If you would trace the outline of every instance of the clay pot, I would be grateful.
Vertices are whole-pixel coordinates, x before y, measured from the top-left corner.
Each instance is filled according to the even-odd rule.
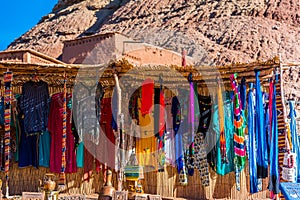
[[[113,191],[114,193],[115,189],[112,185],[112,171],[108,170],[107,169],[106,177],[106,181],[104,185],[101,190],[100,196],[108,196],[112,197],[113,195]]]
[[[56,184],[55,180],[54,182],[55,176],[54,174],[45,174],[44,179],[44,190],[47,191],[51,191],[55,190]]]

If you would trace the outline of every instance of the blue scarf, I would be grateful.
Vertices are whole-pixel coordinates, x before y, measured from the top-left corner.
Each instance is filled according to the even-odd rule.
[[[260,71],[255,71],[256,81],[256,122],[255,127],[256,131],[257,151],[257,170],[258,178],[266,178],[268,175],[268,156],[267,147],[266,132],[264,124],[264,116],[263,101],[261,88],[261,84],[259,78]]]
[[[273,88],[274,88],[273,96],[273,100],[272,102],[273,104],[272,109],[273,107],[272,114],[272,123],[271,132],[272,136],[271,140],[270,157],[270,169],[269,186],[269,190],[273,192],[274,194],[278,194],[279,192],[279,176],[278,157],[278,130],[277,117],[276,98],[276,85],[274,82]],[[276,74],[276,83],[278,78]]]
[[[248,100],[248,131],[249,141],[248,139],[249,145],[248,143],[249,151],[248,158],[249,162],[250,182],[250,193],[255,193],[259,191],[258,189],[257,170],[257,165],[256,160],[257,156],[256,151],[256,147],[255,128],[255,97],[253,93],[253,83],[250,83],[249,87]]]

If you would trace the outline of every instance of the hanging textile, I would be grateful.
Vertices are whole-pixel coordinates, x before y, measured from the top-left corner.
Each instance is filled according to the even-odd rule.
[[[246,157],[245,156],[245,150],[244,139],[245,141],[244,134],[244,120],[242,112],[241,105],[240,95],[238,90],[238,86],[236,78],[237,78],[237,74],[235,73],[230,76],[231,84],[232,89],[234,93],[233,101],[234,107],[233,105],[234,111],[234,128],[235,126],[234,133],[234,148],[235,156],[234,160],[235,166],[236,184],[237,190],[240,190],[240,172],[243,168],[245,164]]]
[[[59,93],[52,95],[51,100],[50,110],[49,114],[48,127],[51,137],[50,160],[50,172],[60,173],[60,178],[58,183],[61,187],[65,187],[65,173],[73,173],[77,171],[76,161],[75,146],[75,142],[74,137],[72,133],[71,122],[71,109],[73,108],[67,106],[67,102],[68,102],[72,99],[72,95],[66,93],[66,89],[64,86],[64,92]]]
[[[63,97],[63,105],[62,126],[62,153],[61,170],[59,184],[60,185],[65,185],[66,183],[65,170],[66,172],[66,152],[67,144],[66,146],[67,132],[67,98],[66,79],[66,75],[64,72],[64,80]]]
[[[257,164],[256,160],[257,156],[256,151],[256,146],[255,127],[255,95],[253,85],[253,83],[249,83],[248,103],[248,152],[249,168],[250,178],[250,193],[252,194],[258,192],[257,169]]]
[[[218,110],[219,122],[219,141],[220,145],[221,159],[222,163],[228,163],[228,159],[226,153],[226,141],[225,130],[224,113],[224,107],[223,102],[222,89],[220,84],[220,80],[218,80],[217,93]]]
[[[150,113],[150,110],[153,105],[154,89],[154,82],[153,80],[148,78],[143,82],[142,86],[141,103],[142,101],[141,107],[141,111],[142,115],[145,115]]]
[[[18,112],[18,118],[20,129],[20,134],[19,153],[19,157],[18,166],[21,167],[33,166],[37,168],[38,168],[38,162],[39,164],[38,157],[38,148],[37,150],[38,144],[38,135],[30,135],[28,136],[25,131],[23,112],[20,108],[21,96],[19,96],[18,98],[17,96]]]
[[[50,163],[50,157],[51,141],[51,137],[49,132],[47,131],[45,131],[41,133],[39,137],[39,166],[48,167],[49,167]]]
[[[194,164],[195,168],[197,168],[199,172],[202,186],[208,186],[209,184],[209,170],[207,158],[206,147],[207,147],[205,139],[205,135],[209,137],[209,135],[208,131],[211,119],[211,110],[212,106],[211,97],[209,96],[200,96],[199,94],[198,99],[199,110],[200,114],[199,123],[195,136],[194,140],[195,148],[194,158],[195,158]]]
[[[10,71],[6,71],[8,72],[4,72],[4,82],[5,86],[4,99],[4,104],[5,110],[4,115],[5,135],[4,139],[5,149],[5,167],[6,187],[6,196],[8,196],[8,185],[9,175],[10,155],[10,134],[11,112],[12,92],[11,86],[12,86],[13,73]]]
[[[165,100],[163,87],[161,82],[159,93],[159,117],[158,136],[158,169],[159,171],[163,171],[164,170],[165,158],[165,133],[166,129],[165,120]]]
[[[234,125],[233,120],[234,116],[233,111],[233,106],[232,101],[230,98],[226,99],[224,103],[224,117],[225,125],[224,123],[225,129],[226,145],[226,149],[227,161],[229,162],[223,162],[222,157],[219,138],[220,133],[219,116],[218,106],[216,103],[213,108],[212,119],[212,124],[210,134],[215,135],[215,147],[214,144],[209,144],[210,148],[215,148],[215,158],[213,170],[215,170],[217,174],[224,175],[225,175],[233,171],[234,171],[234,143],[233,139],[234,135]],[[229,94],[225,94],[224,96],[226,95],[227,96]]]
[[[264,124],[264,118],[263,99],[262,95],[261,84],[259,78],[260,71],[255,71],[256,83],[256,102],[255,106],[256,110],[256,124],[255,124],[257,144],[257,172],[258,178],[266,178],[268,175],[268,156],[267,147],[266,132]]]
[[[142,115],[141,110],[142,109],[139,109],[139,119],[140,133],[140,137],[136,139],[136,152],[139,163],[139,165],[144,166],[144,171],[151,170],[157,170],[157,140],[154,134],[154,121],[155,121],[152,113],[144,115]],[[141,108],[142,103],[140,98],[138,101],[138,107]]]
[[[182,108],[178,99],[175,95],[172,99],[172,107],[173,125],[173,129],[175,137],[175,154],[177,171],[179,175],[179,184],[185,186],[187,185],[187,172],[184,158],[185,156],[185,150],[183,142],[183,135],[181,131],[179,131],[180,125],[181,125],[182,113]]]
[[[192,76],[190,73],[189,77],[189,81],[190,91],[189,98],[190,102],[189,103],[188,122],[188,128],[189,126],[188,135],[188,145],[187,160],[187,164],[188,174],[191,176],[193,176],[194,172],[194,146],[195,128],[195,97],[194,84],[192,80]]]
[[[48,84],[43,81],[33,81],[31,80],[27,82],[22,86],[22,94],[20,104],[20,108],[24,116],[24,126],[25,130],[24,130],[27,135],[37,134],[41,132],[46,130],[47,126],[49,109],[49,97]]]
[[[166,163],[167,161],[170,165],[175,166],[175,151],[174,136],[173,126],[172,107],[172,99],[174,95],[171,90],[166,89],[165,92],[165,98],[166,120],[166,130],[165,141],[165,145]]]
[[[299,183],[300,181],[300,144],[298,134],[297,132],[296,119],[297,116],[295,108],[295,102],[293,101],[289,101],[289,104],[290,112],[288,116],[290,119],[290,130],[292,142],[292,153],[295,153],[296,155],[296,178],[295,182]]]
[[[277,116],[276,97],[276,84],[278,80],[278,75],[276,74],[275,80],[273,84],[273,96],[272,105],[273,103],[272,110],[272,118],[271,135],[271,139],[270,158],[270,169],[269,186],[269,190],[274,194],[278,194],[279,192],[279,175],[278,156],[278,131]]]
[[[246,91],[246,81],[245,77],[242,77],[240,87],[240,92],[241,102],[242,110],[246,110],[246,94],[247,96]]]

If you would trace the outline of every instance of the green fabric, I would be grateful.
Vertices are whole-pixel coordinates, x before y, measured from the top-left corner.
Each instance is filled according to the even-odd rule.
[[[80,142],[77,148],[76,155],[77,167],[79,168],[83,168],[84,166],[84,146],[83,142]]]
[[[224,175],[234,171],[234,150],[233,135],[234,131],[233,118],[233,109],[231,100],[228,100],[224,102],[224,105],[225,132],[226,142],[226,151],[228,162],[229,163],[226,163],[222,162],[221,152],[220,145],[220,139],[219,141],[220,136],[219,117],[218,110],[218,106],[214,104],[214,110],[212,118],[213,120],[213,131],[215,132],[217,140],[216,145],[217,152],[216,159],[216,165],[214,170],[215,170],[217,174]]]

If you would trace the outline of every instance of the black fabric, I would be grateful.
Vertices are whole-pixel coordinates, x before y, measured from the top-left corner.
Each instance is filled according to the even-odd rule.
[[[257,177],[260,178],[264,178],[268,177],[268,169],[263,167],[264,166],[257,165]]]
[[[154,111],[154,133],[157,138],[159,135],[159,118],[160,110],[159,106],[160,102],[160,88],[155,88],[154,93],[154,106],[155,104]]]

